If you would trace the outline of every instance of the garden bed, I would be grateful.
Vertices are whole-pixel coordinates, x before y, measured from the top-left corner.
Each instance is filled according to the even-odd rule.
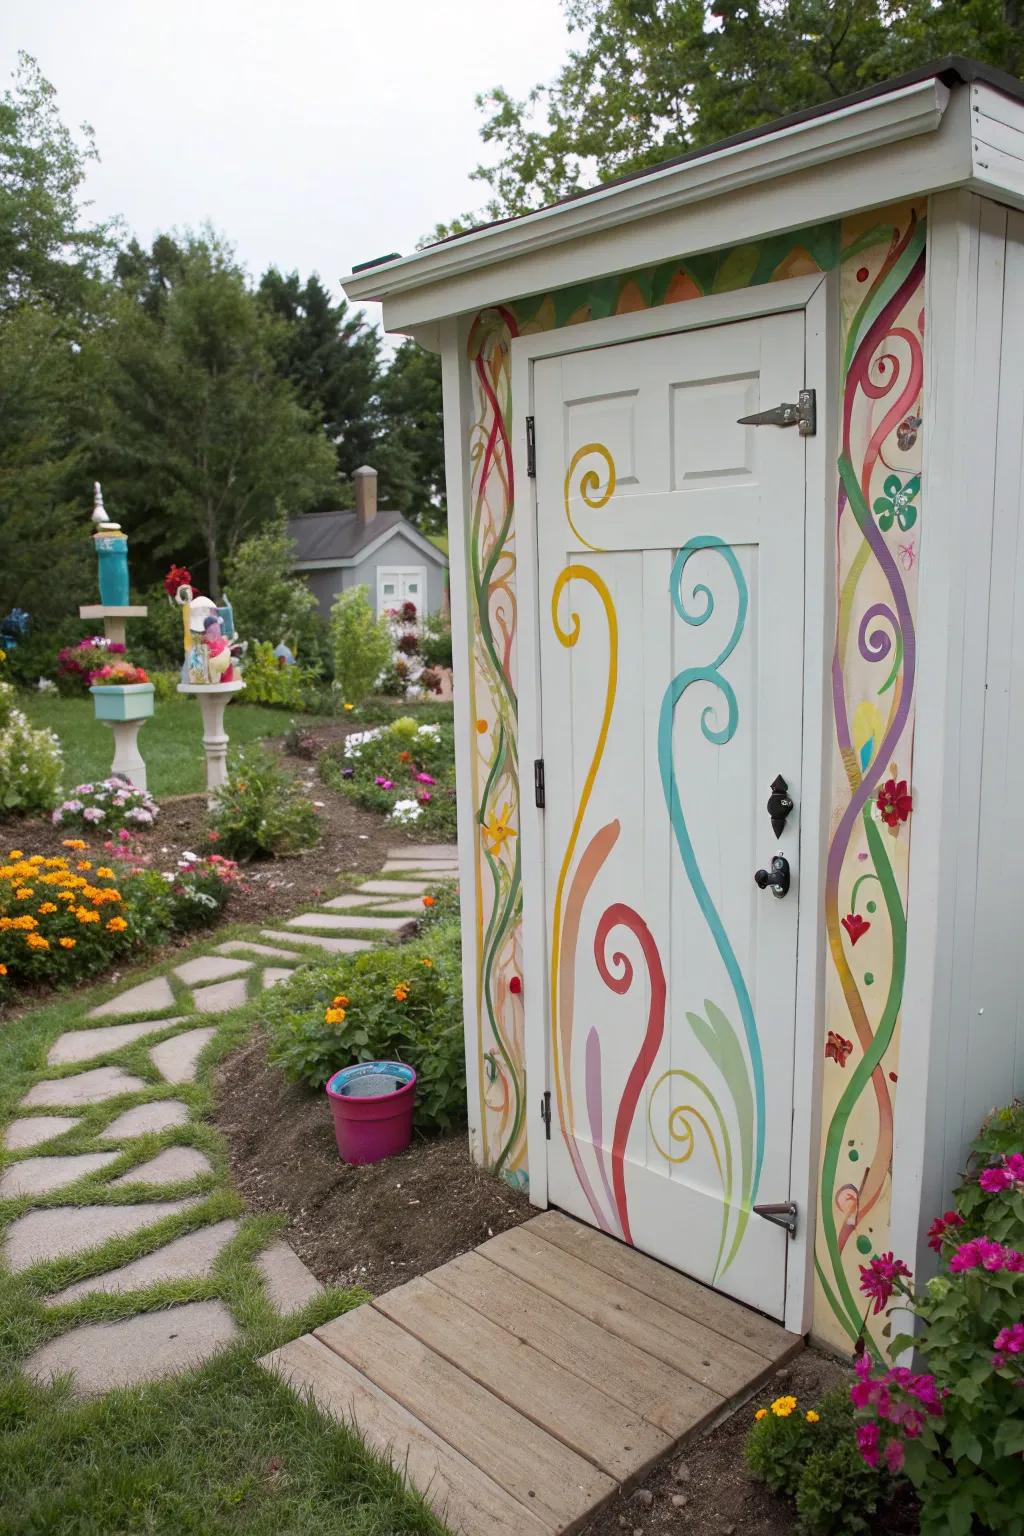
[[[267,1063],[265,1035],[258,1030],[244,1046],[225,1061],[219,1073],[215,1122],[227,1139],[235,1182],[254,1213],[286,1215],[288,1241],[321,1282],[340,1285],[359,1284],[375,1295],[426,1272],[535,1214],[527,1198],[471,1162],[465,1131],[425,1138],[418,1135],[407,1153],[368,1167],[347,1166],[339,1160],[326,1095],[286,1082],[281,1072]]]

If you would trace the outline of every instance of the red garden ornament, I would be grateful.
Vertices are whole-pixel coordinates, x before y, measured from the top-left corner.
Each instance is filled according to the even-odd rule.
[[[855,912],[851,912],[840,920],[849,937],[851,945],[855,945],[859,940],[869,929],[871,925],[869,921],[865,919]]]
[[[882,820],[891,828],[895,829],[909,818],[913,807],[913,800],[906,780],[890,779],[880,788],[877,799],[877,808]]]

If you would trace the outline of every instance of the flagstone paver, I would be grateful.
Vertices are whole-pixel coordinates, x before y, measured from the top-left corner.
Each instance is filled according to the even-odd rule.
[[[291,968],[266,968],[262,974],[262,984],[265,989],[272,987],[290,978],[294,973]]]
[[[125,1094],[137,1092],[147,1086],[141,1078],[124,1072],[120,1067],[105,1066],[60,1079],[48,1079],[33,1085],[20,1101],[22,1107],[49,1106],[78,1106],[98,1103]]]
[[[268,1296],[275,1310],[283,1316],[302,1307],[323,1289],[321,1284],[286,1242],[279,1241],[272,1244],[258,1255],[255,1263],[262,1273]]]
[[[208,1276],[219,1254],[237,1232],[240,1223],[235,1219],[226,1219],[173,1240],[156,1251],[119,1268],[78,1282],[47,1298],[46,1305],[51,1306],[69,1304],[93,1293],[115,1293],[141,1290],[156,1284],[176,1279]]]
[[[444,860],[457,860],[458,854],[457,845],[451,844],[433,845],[421,844],[407,844],[401,847],[392,847],[387,850],[387,858],[392,859],[400,859],[414,857]]]
[[[47,1193],[73,1183],[78,1179],[106,1167],[121,1155],[116,1151],[109,1151],[58,1156],[44,1156],[23,1159],[6,1170],[0,1178],[0,1197],[9,1198]]]
[[[295,951],[279,947],[266,945],[253,941],[229,941],[217,947],[218,951],[225,954],[242,953],[271,958],[284,958],[298,961],[301,957]]]
[[[369,949],[373,946],[370,941],[356,938],[338,938],[300,933],[287,933],[270,930],[263,930],[263,936],[285,940],[309,947],[319,948],[330,954],[351,954]]]
[[[173,991],[166,977],[159,976],[132,987],[91,1011],[88,1017],[97,1018],[143,1012],[155,1012],[172,1006],[175,1000]]]
[[[362,917],[311,912],[306,912],[288,920],[288,928],[322,928],[327,930],[368,931],[395,931],[405,926],[399,919],[375,917]]]
[[[375,905],[368,897],[353,893],[347,893],[331,899],[322,904],[325,908],[343,910],[372,906]]]
[[[214,1169],[208,1158],[200,1150],[187,1146],[173,1146],[164,1149],[151,1159],[110,1181],[110,1187],[117,1187],[132,1183],[143,1183],[153,1185],[172,1184],[192,1179],[200,1175],[212,1173]]]
[[[421,895],[429,889],[431,882],[422,880],[381,880],[366,881],[361,887],[361,891],[388,896],[406,895],[410,896]]]
[[[4,1139],[5,1149],[11,1151],[22,1150],[37,1146],[75,1127],[78,1123],[79,1117],[52,1116],[43,1115],[15,1120],[7,1129]]]
[[[73,1371],[75,1395],[83,1397],[177,1373],[209,1357],[237,1337],[237,1328],[227,1308],[220,1301],[203,1301],[141,1314],[113,1323],[85,1324],[50,1341],[29,1357],[24,1368],[33,1378],[42,1381]]]
[[[205,955],[186,962],[175,968],[174,974],[191,987],[197,983],[216,981],[249,969],[252,962],[241,958],[233,959],[212,955]]]
[[[205,1013],[220,1013],[229,1011],[245,1003],[248,993],[248,982],[245,975],[229,980],[222,981],[212,985],[195,989],[193,993],[193,999],[198,1010]]]
[[[168,1083],[179,1084],[194,1081],[199,1057],[202,1051],[217,1031],[210,1026],[188,1031],[161,1042],[149,1050],[150,1059]]]
[[[115,1051],[139,1039],[162,1031],[184,1021],[181,1017],[154,1021],[126,1024],[115,1024],[97,1028],[68,1031],[61,1035],[50,1049],[47,1058],[48,1065],[64,1065],[88,1060],[98,1055]]]
[[[162,1131],[185,1123],[189,1117],[189,1110],[187,1105],[177,1100],[169,1099],[134,1106],[115,1118],[105,1129],[98,1133],[98,1140],[124,1139]]]
[[[379,873],[384,875],[409,873],[414,874],[427,873],[433,875],[457,875],[459,867],[457,863],[421,860],[416,861],[392,860],[385,863]]]
[[[421,898],[387,902],[382,901],[376,910],[385,914],[405,914],[422,916],[425,910]]]
[[[12,1272],[18,1272],[39,1262],[62,1256],[71,1256],[97,1246],[112,1237],[133,1233],[195,1205],[202,1197],[194,1196],[185,1199],[120,1205],[61,1206],[32,1211],[14,1221],[7,1231],[4,1253]]]

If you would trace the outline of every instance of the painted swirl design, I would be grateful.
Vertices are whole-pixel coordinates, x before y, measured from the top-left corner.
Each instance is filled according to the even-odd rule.
[[[597,443],[590,443],[580,447],[573,456],[566,472],[563,491],[565,516],[573,533],[579,541],[594,552],[602,552],[601,547],[592,543],[583,536],[573,519],[571,509],[572,492],[577,470],[588,459],[598,459],[604,471],[604,486],[600,472],[593,463],[581,474],[577,488],[581,498],[589,509],[599,510],[605,506],[613,496],[616,486],[616,471],[612,455],[604,445]]]

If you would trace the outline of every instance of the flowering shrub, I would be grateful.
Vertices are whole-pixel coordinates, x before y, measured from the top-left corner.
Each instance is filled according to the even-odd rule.
[[[447,1129],[464,1121],[466,1091],[458,925],[448,922],[413,942],[344,957],[320,967],[307,967],[260,1000],[270,1037],[270,1060],[281,1067],[288,1078],[320,1089],[336,1070],[356,1062],[379,1059],[399,1059],[413,1066],[418,1075],[415,1120],[420,1129]]]
[[[316,809],[305,797],[297,781],[282,770],[275,758],[259,745],[249,745],[234,756],[228,781],[216,794],[212,821],[227,854],[244,862],[259,856],[279,857],[297,853],[316,844],[319,838],[319,827]]]
[[[58,739],[52,731],[32,727],[23,712],[13,707],[14,691],[10,684],[0,683],[0,815],[49,813],[59,797],[63,760]]]
[[[888,1253],[862,1267],[861,1289],[873,1299],[876,1312],[898,1294],[923,1326],[917,1336],[903,1335],[891,1341],[895,1356],[914,1344],[929,1369],[919,1374],[902,1367],[882,1370],[864,1352],[857,1361],[858,1380],[850,1395],[859,1417],[857,1440],[863,1461],[873,1467],[883,1463],[893,1473],[904,1469],[922,1500],[922,1536],[965,1536],[974,1531],[1024,1532],[1024,1126],[1020,1105],[994,1115],[974,1146],[975,1165],[956,1194],[956,1206],[931,1223],[929,1242],[945,1261],[946,1270],[915,1295],[907,1268]]]
[[[67,692],[86,691],[90,685],[90,675],[114,656],[124,656],[126,649],[125,644],[108,641],[104,636],[90,636],[74,645],[62,647],[57,655],[57,679]]]
[[[434,723],[417,724],[411,717],[402,717],[387,727],[348,738],[321,758],[321,776],[328,785],[341,789],[361,806],[385,814],[399,826],[415,826],[417,830],[447,838],[456,836],[456,809],[454,779],[454,736],[450,727]]]
[[[147,790],[140,789],[123,776],[114,775],[104,780],[77,785],[53,812],[53,825],[63,827],[95,827],[105,831],[152,826],[159,813],[157,803]]]
[[[126,661],[117,661],[100,666],[89,674],[89,686],[124,686],[147,683],[150,679],[144,669]]]

